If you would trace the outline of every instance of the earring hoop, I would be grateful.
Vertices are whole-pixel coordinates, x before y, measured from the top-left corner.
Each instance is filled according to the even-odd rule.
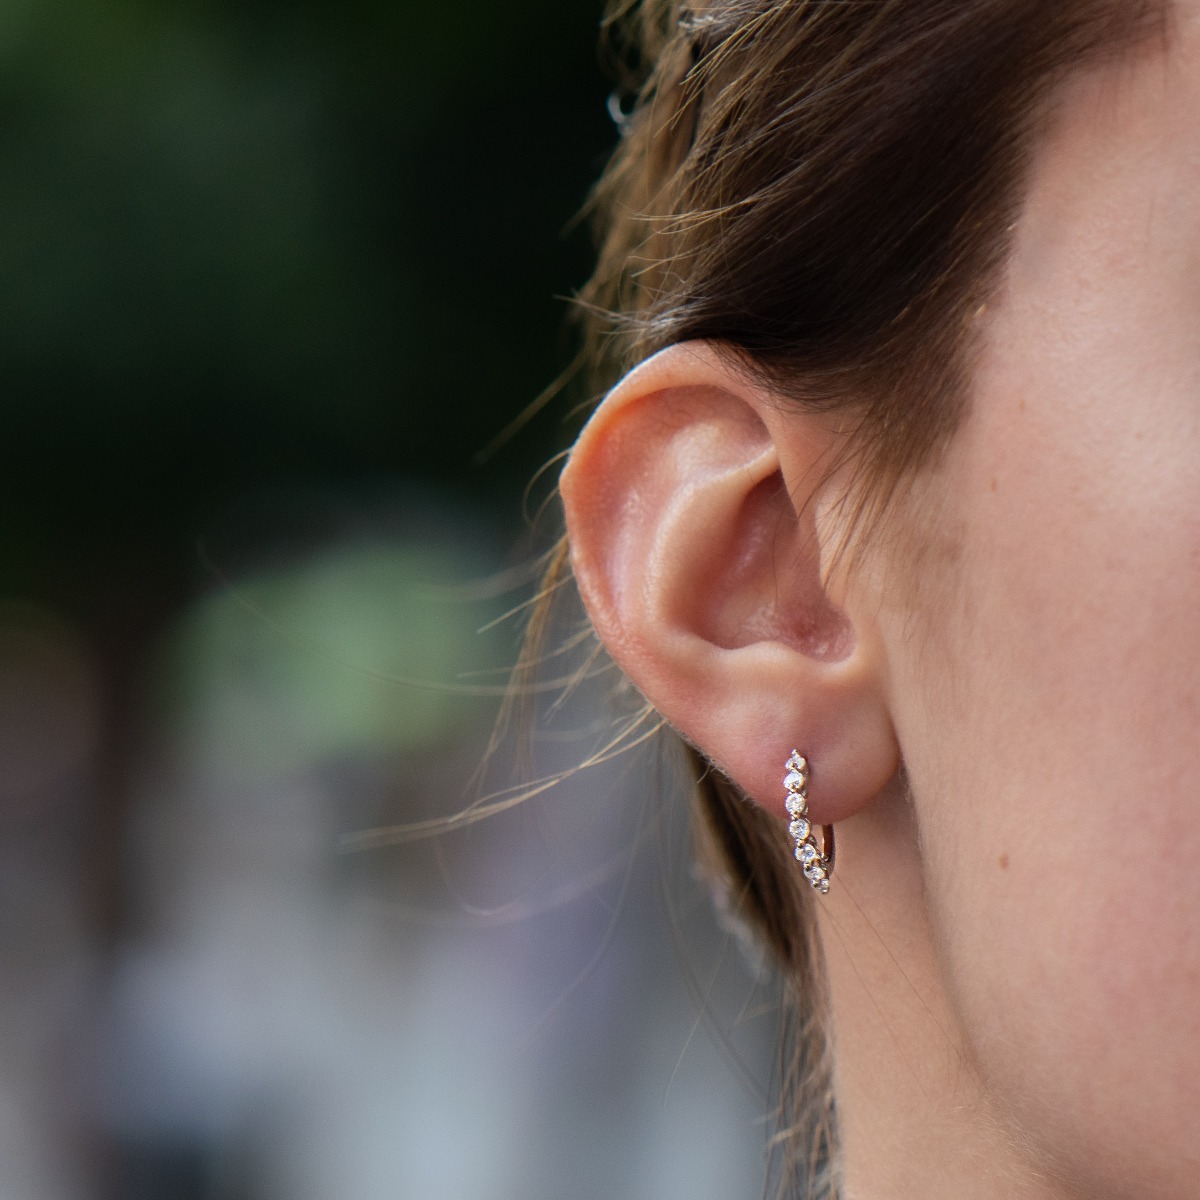
[[[790,816],[789,833],[795,842],[794,856],[801,865],[805,877],[813,888],[823,894],[828,893],[835,862],[834,830],[832,825],[821,826],[822,844],[819,848],[813,835],[814,831],[808,808],[808,788],[810,769],[807,760],[794,749],[787,760],[784,784],[787,793],[785,805]]]

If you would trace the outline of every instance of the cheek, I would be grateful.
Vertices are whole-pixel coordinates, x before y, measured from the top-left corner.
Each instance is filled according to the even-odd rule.
[[[1096,1195],[1104,1195],[1118,1178],[1144,1180],[1142,1195],[1167,1194],[1200,1171],[1192,1134],[1200,1102],[1200,480],[1200,443],[1180,440],[1178,428],[1146,429],[1121,452],[1105,440],[1102,422],[1076,426],[1061,406],[1052,427],[1020,408],[999,406],[965,432],[946,480],[961,518],[955,585],[946,591],[938,623],[909,643],[919,702],[896,709],[922,828],[930,893],[946,976],[969,1046],[1004,1118],[1057,1165],[1083,1179],[1096,1171]]]
[[[927,582],[918,636],[897,625],[896,721],[913,789],[942,967],[970,1051],[1003,1120],[1088,1196],[1195,1197],[1200,1159],[1194,1129],[1200,1108],[1200,322],[1196,269],[1200,230],[1200,22],[1181,25],[1169,66],[1079,79],[1035,164],[1004,288],[990,314],[969,420],[951,447],[936,484],[957,557],[943,578]]]

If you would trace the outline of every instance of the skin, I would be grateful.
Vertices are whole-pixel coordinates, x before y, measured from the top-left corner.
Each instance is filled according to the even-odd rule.
[[[1200,1195],[1200,518],[1200,3],[1181,3],[1169,43],[1071,81],[1037,150],[1007,272],[981,323],[969,414],[941,461],[915,482],[907,537],[883,539],[848,572],[830,572],[839,540],[838,477],[824,481],[820,466],[842,443],[836,420],[792,411],[727,367],[707,345],[676,346],[633,373],[606,400],[581,438],[561,482],[577,577],[597,629],[621,667],[670,721],[783,821],[782,763],[793,744],[811,759],[814,819],[838,822],[839,867],[830,896],[819,900],[832,1003],[847,1198],[1075,1197],[1180,1200]]]

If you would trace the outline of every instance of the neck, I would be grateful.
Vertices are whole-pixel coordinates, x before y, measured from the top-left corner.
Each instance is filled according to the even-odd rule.
[[[831,999],[843,1200],[1057,1200],[1071,1193],[1044,1175],[997,1116],[970,1057],[938,959],[935,934],[922,883],[916,832],[907,802],[898,788],[865,813],[838,826],[839,868],[830,894],[821,900],[821,928]]]

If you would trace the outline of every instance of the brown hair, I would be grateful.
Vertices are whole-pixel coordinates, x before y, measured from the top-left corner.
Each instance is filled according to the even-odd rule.
[[[621,142],[590,205],[601,237],[597,272],[582,294],[587,355],[602,389],[641,358],[672,343],[704,337],[727,349],[732,360],[800,409],[842,410],[853,418],[857,518],[882,516],[900,483],[929,462],[956,427],[966,402],[973,317],[994,287],[1021,194],[1026,154],[1062,74],[1101,54],[1127,47],[1157,7],[1128,0],[719,0],[685,9],[675,0],[615,0],[603,26],[624,87]],[[803,1180],[811,1196],[837,1190],[832,1173],[833,1111],[820,962],[809,890],[800,886],[780,827],[691,751],[701,854],[723,881],[733,904],[775,954],[792,997],[792,1054],[781,1097],[785,1192]],[[543,595],[550,596],[569,571],[567,549],[560,545]],[[536,658],[536,630],[546,627],[545,607],[534,618],[526,663]]]

